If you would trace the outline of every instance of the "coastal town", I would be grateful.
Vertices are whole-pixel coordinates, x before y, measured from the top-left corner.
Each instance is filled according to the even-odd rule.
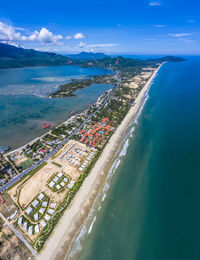
[[[0,157],[0,186],[1,198],[0,211],[2,215],[2,225],[7,223],[7,228],[12,227],[12,235],[16,237],[16,240],[23,242],[30,251],[30,256],[36,256],[41,249],[57,223],[90,172],[100,157],[113,134],[121,123],[130,109],[135,106],[135,101],[140,92],[148,82],[152,80],[161,63],[157,63],[153,66],[149,67],[143,67],[135,73],[135,70],[118,70],[112,77],[112,88],[106,92],[93,104],[88,104],[87,109],[79,114],[73,115],[65,122],[57,126],[51,126],[47,122],[42,126],[47,129],[47,133],[39,137],[20,148],[13,151],[2,151]],[[12,245],[9,251],[13,253]],[[8,246],[3,244],[2,248]]]

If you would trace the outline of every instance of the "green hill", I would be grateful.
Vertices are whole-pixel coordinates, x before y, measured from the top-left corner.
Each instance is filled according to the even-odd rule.
[[[25,67],[30,66],[43,66],[62,65],[69,64],[71,60],[70,58],[59,55],[54,53],[44,52],[37,51],[32,49],[28,49],[20,48],[13,46],[1,43],[0,44],[0,67],[1,69],[10,68]]]

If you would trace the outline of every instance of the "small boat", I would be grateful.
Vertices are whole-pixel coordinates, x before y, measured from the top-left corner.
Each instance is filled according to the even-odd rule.
[[[44,129],[45,129],[51,126],[52,125],[48,123],[44,123],[42,127]]]
[[[75,112],[74,111],[70,111],[70,114],[75,114]]]
[[[86,106],[90,107],[92,105],[90,104],[86,104]]]

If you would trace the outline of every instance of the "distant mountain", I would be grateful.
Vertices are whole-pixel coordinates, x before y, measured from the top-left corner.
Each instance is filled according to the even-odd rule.
[[[68,57],[53,53],[37,51],[32,49],[28,49],[20,48],[6,44],[0,43],[0,69],[25,67],[42,66],[70,65],[77,65],[83,67],[109,67],[122,69],[122,68],[143,66],[150,65],[154,65],[159,62],[167,61],[174,62],[179,61],[183,61],[184,59],[178,57],[170,56],[165,57],[160,59],[155,59],[143,60],[127,58],[119,56],[117,57],[110,57],[102,53],[95,53],[81,52],[80,54],[72,55],[68,55]]]
[[[90,60],[99,60],[109,56],[105,55],[107,54],[101,53],[86,52],[82,52],[78,54],[68,54],[64,56],[77,60],[81,60],[83,61]]]
[[[0,43],[0,67],[1,69],[10,68],[25,67],[32,66],[43,66],[62,65],[66,65],[72,63],[70,58],[62,56],[54,53],[46,52],[42,52],[31,49],[28,49],[20,48],[6,44]]]
[[[98,60],[91,60],[83,62],[80,62],[81,66],[86,67],[104,67],[117,68],[119,69],[131,67],[148,66],[153,66],[161,62],[177,62],[182,61],[185,59],[178,57],[172,56],[168,56],[161,58],[157,59],[141,60],[137,59],[127,58],[120,56],[116,57],[108,57]]]

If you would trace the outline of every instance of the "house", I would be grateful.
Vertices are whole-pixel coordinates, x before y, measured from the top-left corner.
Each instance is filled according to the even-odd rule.
[[[41,192],[38,196],[38,198],[41,202],[45,197],[46,196],[42,193]]]
[[[44,208],[40,208],[39,211],[39,213],[43,215],[45,213],[45,209]]]
[[[33,226],[30,226],[28,229],[28,234],[31,235],[32,235],[33,231]]]
[[[28,225],[26,221],[23,225],[23,230],[26,231],[27,229],[27,225]]]
[[[17,224],[18,222],[18,225],[22,225],[23,219],[22,215],[18,220]]]
[[[42,227],[45,227],[46,226],[46,222],[43,220],[42,219],[40,223]]]
[[[53,188],[55,186],[55,182],[51,181],[49,184],[49,187]]]
[[[39,228],[39,224],[35,225],[35,232],[36,234],[39,233],[40,229]]]
[[[58,185],[56,185],[57,190],[61,189],[61,187],[58,183]]]
[[[63,176],[62,172],[60,172],[56,175],[60,178]]]
[[[30,205],[25,211],[29,216],[32,212],[33,210],[33,209]]]
[[[59,184],[63,187],[66,185],[64,184],[66,183],[62,182]]]
[[[37,221],[39,220],[39,216],[37,212],[35,215],[34,213],[34,220]]]
[[[53,180],[56,184],[59,180],[59,179],[56,175]]]
[[[50,208],[56,208],[56,203],[51,203],[50,206]]]
[[[48,203],[47,201],[44,201],[42,204],[43,207],[47,207]]]
[[[50,217],[47,213],[44,218],[48,221],[51,219],[51,215]]]
[[[39,204],[39,202],[36,198],[32,203],[33,207],[35,207],[36,208]]]
[[[54,214],[54,210],[53,209],[49,209],[48,212],[49,214],[53,215]]]
[[[68,182],[68,178],[66,176],[64,179],[64,182]]]

